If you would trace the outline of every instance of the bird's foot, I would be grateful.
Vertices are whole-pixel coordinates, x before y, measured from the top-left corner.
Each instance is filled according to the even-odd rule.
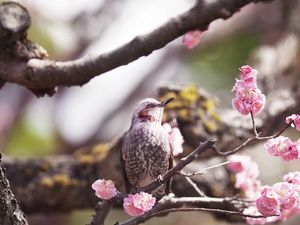
[[[160,184],[163,183],[163,176],[161,175],[160,174],[157,178],[157,180]]]

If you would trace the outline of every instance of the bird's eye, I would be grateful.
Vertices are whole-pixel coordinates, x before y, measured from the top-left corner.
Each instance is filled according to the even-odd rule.
[[[146,108],[152,108],[156,106],[155,104],[151,103],[150,103],[146,105]]]

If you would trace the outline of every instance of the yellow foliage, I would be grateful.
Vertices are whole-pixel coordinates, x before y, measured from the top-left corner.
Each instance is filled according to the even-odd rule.
[[[53,185],[53,181],[50,177],[46,176],[44,178],[43,176],[41,180],[40,181],[41,185],[51,188],[50,187],[54,186]]]
[[[67,175],[63,174],[57,174],[53,176],[53,182],[56,184],[63,185],[61,186],[66,186],[70,184],[70,179]]]
[[[198,92],[198,88],[195,84],[191,84],[181,90],[179,93],[179,96],[184,100],[189,102],[190,104],[195,103],[198,98],[199,94]]]

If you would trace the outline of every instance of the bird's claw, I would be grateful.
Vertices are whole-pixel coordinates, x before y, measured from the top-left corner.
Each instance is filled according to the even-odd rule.
[[[160,175],[157,177],[157,181],[160,183],[164,182],[163,181],[163,177],[164,176]]]

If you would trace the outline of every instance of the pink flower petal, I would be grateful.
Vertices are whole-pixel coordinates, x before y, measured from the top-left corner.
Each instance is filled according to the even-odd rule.
[[[280,156],[283,160],[287,161],[295,159],[297,159],[299,155],[298,144],[297,142],[292,142],[288,137],[280,136],[279,137],[272,139],[268,140],[268,141],[265,145],[265,147],[271,155],[276,156]]]
[[[293,125],[291,126],[296,128],[296,130],[300,131],[300,114],[293,114],[290,116],[286,117],[286,123],[289,123],[294,122],[291,124]]]
[[[265,103],[265,95],[261,93],[260,89],[257,88],[257,83],[256,85],[257,80],[256,75],[257,77],[257,71],[251,68],[250,66],[246,65],[247,66],[242,66],[240,69],[241,75],[240,73],[241,79],[241,80],[237,79],[233,89],[236,93],[236,96],[234,100],[233,98],[232,104],[233,108],[243,115],[247,115],[251,112],[252,112],[254,116],[255,116],[263,110]]]
[[[168,139],[172,150],[173,156],[176,156],[182,153],[183,152],[183,148],[182,144],[184,143],[184,140],[182,135],[180,131],[177,127],[172,128],[170,124],[168,123],[164,123],[163,126],[165,130],[168,134]]]
[[[198,45],[200,43],[200,39],[202,32],[198,30],[194,30],[196,31],[191,31],[185,34],[183,38],[183,44],[189,49],[191,49]]]
[[[126,213],[131,216],[138,216],[143,214],[148,211],[152,209],[155,204],[156,200],[152,195],[144,192],[141,192],[134,195],[130,194],[129,193],[128,197],[124,198],[123,207]]]
[[[264,187],[261,193],[261,195],[256,201],[256,206],[258,210],[262,215],[267,216],[276,215],[280,215],[280,202],[276,193],[273,192],[271,188],[266,186],[267,187]]]
[[[92,187],[95,191],[95,195],[100,198],[106,200],[110,199],[116,196],[117,194],[117,190],[113,181],[109,180],[98,179],[100,180],[96,180],[92,185]]]

